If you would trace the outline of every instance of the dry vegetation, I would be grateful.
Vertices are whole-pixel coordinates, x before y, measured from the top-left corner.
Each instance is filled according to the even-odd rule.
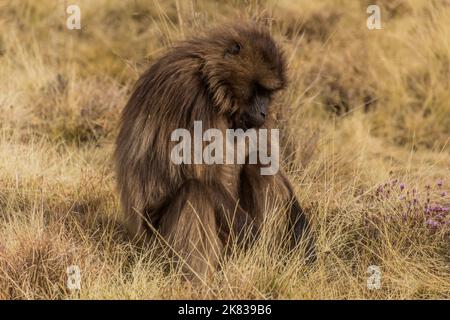
[[[213,298],[362,299],[450,298],[450,227],[448,214],[450,174],[450,2],[446,0],[422,0],[222,1],[105,1],[70,1],[81,5],[82,30],[66,30],[66,1],[0,1],[0,206],[0,299],[126,298]],[[178,279],[176,270],[166,274],[150,248],[137,248],[128,240],[122,223],[111,162],[111,154],[119,113],[139,73],[172,42],[230,18],[243,17],[266,21],[283,46],[290,65],[290,86],[280,100],[280,126],[284,131],[284,152],[289,160],[287,166],[301,202],[314,222],[318,253],[317,261],[306,266],[299,251],[287,256],[280,251],[276,236],[269,229],[255,248],[244,254],[239,253],[225,264],[214,280],[192,288]],[[383,30],[369,31],[366,27],[366,6],[372,3],[380,3]],[[82,274],[81,292],[66,289],[66,267],[79,264]],[[381,290],[368,290],[366,284],[368,265],[378,265],[382,270]]]

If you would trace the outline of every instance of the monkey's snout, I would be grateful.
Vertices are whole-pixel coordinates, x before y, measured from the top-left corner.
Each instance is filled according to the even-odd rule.
[[[258,128],[262,126],[265,122],[265,114],[261,112],[261,114],[255,119],[254,124],[256,128]]]
[[[265,122],[266,114],[262,111],[258,114],[259,113],[247,115],[246,119],[244,121],[246,129],[254,128],[258,128],[262,126]]]

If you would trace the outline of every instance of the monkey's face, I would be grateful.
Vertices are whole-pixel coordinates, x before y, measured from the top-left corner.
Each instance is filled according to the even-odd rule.
[[[229,29],[214,33],[209,42],[208,54],[205,60],[204,70],[209,87],[212,92],[214,99],[221,109],[220,111],[229,114],[234,128],[248,129],[261,127],[271,111],[270,106],[274,93],[285,86],[285,64],[281,51],[267,31],[253,26],[238,26]]]

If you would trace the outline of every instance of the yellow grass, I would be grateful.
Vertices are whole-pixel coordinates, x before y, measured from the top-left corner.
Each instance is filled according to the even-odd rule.
[[[424,197],[426,183],[433,185],[432,201],[448,207],[450,198],[436,194],[436,181],[444,178],[443,192],[450,183],[450,2],[445,0],[373,1],[381,5],[382,31],[366,29],[366,8],[370,1],[339,0],[210,1],[105,1],[70,1],[81,6],[82,30],[66,30],[66,1],[0,1],[0,299],[45,299],[88,298],[109,299],[163,298],[410,299],[450,298],[450,262],[449,225],[434,231],[421,219],[416,223],[400,219],[406,208],[398,185],[393,186],[390,198],[381,200],[374,195],[378,186],[395,178],[406,184],[408,190],[418,188]],[[138,75],[172,42],[215,24],[240,17],[265,21],[282,44],[289,62],[290,85],[278,102],[286,166],[301,203],[313,221],[318,253],[315,263],[305,264],[300,251],[287,255],[280,250],[276,234],[269,227],[256,247],[245,253],[237,252],[217,273],[214,279],[194,288],[180,280],[176,270],[166,273],[151,248],[138,248],[127,239],[119,206],[111,157],[118,116]],[[66,268],[77,264],[81,271],[81,291],[68,290]],[[378,265],[382,273],[380,290],[369,290],[366,284],[369,265]]]

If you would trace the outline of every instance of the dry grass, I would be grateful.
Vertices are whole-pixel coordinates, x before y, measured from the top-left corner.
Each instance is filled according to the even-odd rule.
[[[450,197],[437,194],[436,180],[445,179],[439,192],[447,190],[450,183],[450,2],[445,0],[375,1],[381,5],[383,30],[367,31],[365,10],[370,1],[343,0],[339,1],[155,1],[71,1],[80,4],[82,12],[82,31],[66,30],[65,1],[0,1],[0,216],[0,299],[126,298],[216,298],[381,299],[450,298],[450,264],[449,225],[431,229],[422,215],[428,183],[432,185],[431,202],[449,207]],[[137,76],[166,45],[205,27],[238,16],[268,21],[277,39],[283,43],[290,65],[290,87],[280,100],[280,126],[284,131],[284,152],[289,160],[287,166],[301,202],[314,222],[318,253],[317,262],[305,266],[299,251],[287,256],[281,252],[275,232],[267,231],[256,247],[245,254],[237,253],[212,280],[199,287],[191,287],[179,280],[176,269],[167,275],[150,248],[135,248],[126,237],[114,185],[111,155],[118,115]],[[82,273],[81,292],[66,289],[66,267],[78,264]],[[368,265],[378,265],[382,270],[381,290],[368,290],[366,283]],[[421,192],[416,216],[408,211],[408,203],[399,196],[414,188]],[[384,187],[391,190],[388,197],[375,192],[378,186],[395,178],[406,184],[404,192],[397,185]]]

